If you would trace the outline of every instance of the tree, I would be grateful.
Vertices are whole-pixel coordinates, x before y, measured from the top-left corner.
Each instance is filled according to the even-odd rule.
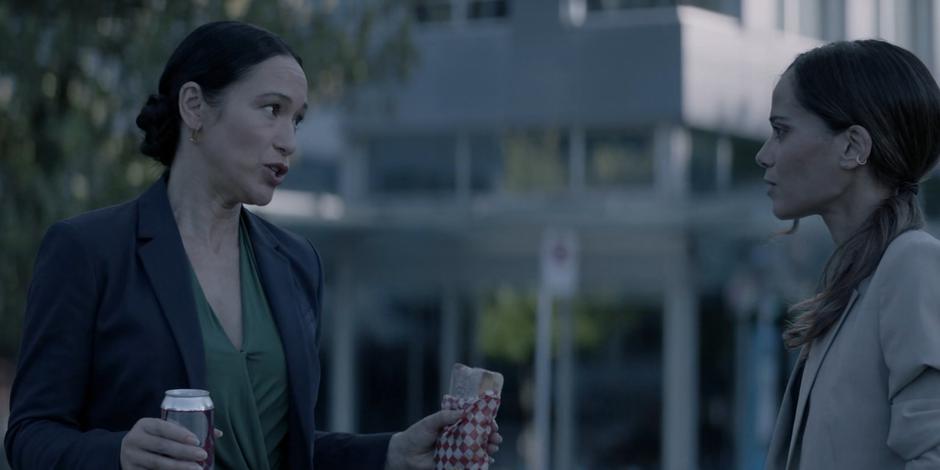
[[[311,103],[338,102],[349,87],[368,82],[403,78],[417,55],[410,41],[408,14],[401,1],[381,0],[356,2],[356,6],[339,6],[336,0],[127,0],[104,2],[37,0],[0,2],[0,79],[0,357],[11,356],[17,349],[26,294],[38,245],[46,228],[57,219],[125,200],[138,193],[163,170],[137,151],[142,135],[133,122],[148,95],[155,92],[161,69],[177,43],[198,24],[217,19],[235,19],[257,24],[281,35],[302,58],[311,88]]]

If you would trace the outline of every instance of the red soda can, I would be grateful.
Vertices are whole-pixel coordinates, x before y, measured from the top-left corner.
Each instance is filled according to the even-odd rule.
[[[204,470],[214,470],[214,431],[213,418],[214,406],[208,391],[196,389],[175,389],[166,391],[161,406],[161,419],[178,424],[193,433],[199,441],[199,445],[206,453],[208,457],[204,461],[198,462]]]

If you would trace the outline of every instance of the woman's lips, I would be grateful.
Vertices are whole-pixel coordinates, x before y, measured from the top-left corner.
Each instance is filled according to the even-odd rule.
[[[273,163],[269,164],[264,165],[270,172],[273,181],[275,185],[279,185],[281,183],[288,172],[288,166],[284,164],[280,163]]]

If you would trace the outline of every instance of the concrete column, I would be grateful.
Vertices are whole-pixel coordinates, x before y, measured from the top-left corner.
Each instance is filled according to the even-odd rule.
[[[571,193],[576,195],[582,193],[586,186],[586,144],[585,133],[582,128],[574,127],[569,132],[569,172],[570,176],[569,185],[569,189]]]
[[[355,326],[355,317],[357,313],[355,282],[352,267],[341,263],[337,275],[336,301],[331,302],[330,324],[332,324],[331,332],[330,383],[329,382],[331,404],[329,412],[330,431],[338,432],[355,432],[357,416],[356,401],[355,345],[356,341]]]
[[[689,171],[691,155],[691,136],[687,129],[680,126],[669,124],[663,124],[656,127],[653,141],[655,182],[657,193],[665,199],[680,199],[685,197],[689,190]]]
[[[699,324],[696,289],[693,284],[692,265],[686,244],[688,240],[682,239],[674,259],[669,264],[664,294],[663,345],[664,379],[663,386],[664,404],[661,442],[663,470],[692,470],[698,467],[698,364]]]
[[[461,133],[457,136],[455,152],[456,199],[460,203],[465,203],[469,202],[471,194],[472,163],[471,159],[469,139],[466,133]]]

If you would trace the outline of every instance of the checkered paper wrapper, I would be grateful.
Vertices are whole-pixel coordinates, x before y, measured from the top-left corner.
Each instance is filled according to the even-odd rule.
[[[488,470],[490,458],[486,450],[489,440],[494,428],[495,419],[500,403],[500,398],[496,390],[488,390],[474,398],[460,398],[449,394],[444,396],[442,406],[443,410],[462,410],[464,413],[456,423],[446,428],[436,442],[434,459],[436,470]]]

